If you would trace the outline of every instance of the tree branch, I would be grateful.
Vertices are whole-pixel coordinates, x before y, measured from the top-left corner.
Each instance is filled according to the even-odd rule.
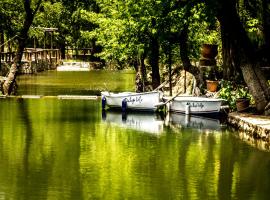
[[[33,12],[34,17],[35,15],[39,9],[42,2],[42,0],[39,0],[37,3],[35,10]]]

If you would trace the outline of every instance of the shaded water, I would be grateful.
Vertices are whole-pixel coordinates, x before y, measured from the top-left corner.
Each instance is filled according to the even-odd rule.
[[[73,71],[48,71],[40,73],[36,75],[22,75],[18,77],[18,95],[27,95],[25,94],[34,95],[32,94],[41,95],[50,95],[50,96],[67,94],[80,95],[100,95],[100,91],[108,89],[115,92],[123,91],[127,90],[134,91],[135,76],[133,71],[124,70],[119,72],[120,71],[110,71],[103,70],[99,71],[91,71],[87,72]]]
[[[268,199],[270,186],[270,154],[256,149],[239,140],[234,133],[221,126],[218,120],[198,118],[193,117],[189,118],[182,115],[159,116],[155,114],[137,113],[124,114],[113,112],[102,113],[100,101],[78,100],[60,100],[53,98],[44,98],[42,99],[0,99],[0,199],[163,199]]]

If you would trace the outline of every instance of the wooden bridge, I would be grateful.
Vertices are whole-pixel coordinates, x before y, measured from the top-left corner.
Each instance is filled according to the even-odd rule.
[[[32,48],[25,48],[22,58],[22,62],[38,62],[38,60],[42,60],[47,61],[51,63],[60,63],[61,59],[61,54],[59,49],[50,49]],[[0,55],[1,63],[9,63],[13,62],[16,52],[0,52]]]
[[[30,48],[25,48],[22,58],[22,67],[20,67],[19,72],[20,73],[25,74],[25,73],[29,74],[34,73],[48,69],[54,69],[59,65],[61,64],[61,54],[59,49],[52,49]],[[0,74],[6,74],[8,70],[9,66],[13,61],[16,55],[16,52],[0,52]]]

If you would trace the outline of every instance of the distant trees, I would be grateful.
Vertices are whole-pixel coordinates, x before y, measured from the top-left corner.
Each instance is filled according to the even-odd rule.
[[[251,93],[255,100],[257,109],[260,113],[266,111],[270,98],[269,86],[259,66],[269,64],[269,55],[266,53],[269,48],[269,2],[265,0],[258,1],[232,0],[207,0],[205,4],[197,0],[189,1],[176,1],[172,0],[156,1],[130,1],[128,2],[116,0],[108,2],[105,0],[98,0],[97,3],[101,8],[100,13],[96,15],[92,13],[90,19],[97,23],[99,28],[95,29],[94,35],[104,48],[102,56],[106,59],[126,60],[141,57],[138,55],[144,55],[152,69],[152,84],[155,88],[159,83],[159,64],[165,61],[160,58],[166,58],[168,54],[178,52],[186,70],[193,72],[195,75],[199,72],[191,64],[190,60],[193,56],[197,57],[194,46],[198,48],[200,44],[201,38],[208,38],[209,30],[214,30],[219,25],[221,39],[217,34],[215,39],[222,41],[224,76],[225,79],[234,79],[231,77],[243,77]]]
[[[153,88],[157,87],[160,83],[160,67],[161,63],[168,66],[172,63],[179,62],[181,35],[184,39],[184,32],[192,32],[193,39],[187,33],[186,42],[186,48],[182,51],[192,58],[198,58],[199,42],[204,31],[209,24],[209,20],[203,13],[205,6],[201,4],[188,3],[185,1],[165,0],[161,1],[140,0],[136,1],[124,1],[116,0],[112,1],[100,0],[96,0],[97,4],[100,8],[99,13],[91,12],[83,12],[83,16],[98,26],[95,30],[88,33],[89,37],[96,38],[98,44],[102,46],[103,50],[98,56],[109,62],[114,62],[121,67],[125,63],[133,64],[138,71],[144,71],[144,64],[149,65],[151,69],[152,81]],[[206,36],[210,33],[205,31]],[[206,23],[200,23],[204,21]]]
[[[95,44],[93,40],[88,40],[89,38],[85,36],[84,32],[85,30],[90,31],[94,30],[95,26],[88,20],[83,19],[81,14],[82,10],[98,12],[98,8],[94,0],[76,0],[72,1],[66,0],[54,0],[50,1],[45,1],[42,5],[40,11],[37,15],[33,23],[33,27],[54,27],[59,29],[55,35],[55,41],[57,45],[61,50],[62,57],[65,58],[65,50],[67,46],[73,47],[74,48],[93,47]],[[38,32],[31,29],[31,37],[35,37],[40,40],[40,43],[44,38],[44,34],[41,28]]]
[[[250,91],[256,102],[257,109],[261,112],[266,111],[269,106],[270,96],[269,86],[264,75],[260,70],[260,66],[269,66],[270,62],[269,52],[270,48],[270,0],[207,0],[203,2],[198,0],[181,1],[175,0],[131,0],[127,1],[117,0],[77,0],[73,1],[63,0],[31,0],[2,0],[0,4],[0,28],[1,44],[5,38],[19,34],[18,50],[22,50],[27,43],[26,39],[29,32],[28,36],[43,39],[42,33],[33,27],[56,27],[60,31],[55,37],[64,55],[66,46],[81,47],[91,47],[95,49],[98,45],[102,47],[102,52],[93,52],[108,64],[112,63],[121,69],[124,65],[134,66],[137,71],[141,73],[142,78],[145,79],[145,69],[149,67],[151,71],[153,89],[160,84],[161,65],[169,68],[172,64],[182,63],[185,70],[190,71],[198,78],[198,68],[191,63],[199,59],[199,52],[201,44],[215,42],[222,48],[223,74],[224,79],[234,80],[243,79],[248,86]],[[10,80],[5,85],[5,93],[10,93]],[[9,78],[14,77],[14,73],[10,73]],[[40,12],[37,11],[40,6]]]
[[[16,55],[6,80],[3,85],[3,94],[11,94],[16,79],[18,68],[20,65],[23,51],[26,46],[34,43],[29,39],[35,39],[37,44],[42,44],[44,37],[43,27],[54,27],[58,28],[59,32],[56,36],[56,38],[64,56],[66,45],[71,45],[77,47],[87,45],[82,43],[83,39],[80,31],[83,29],[89,29],[89,25],[82,23],[77,14],[82,9],[95,9],[95,2],[91,0],[82,0],[68,1],[64,0],[60,1],[54,0],[46,1],[48,0],[1,0],[0,5],[0,34],[1,44],[3,44],[5,37],[7,40],[17,35],[16,39],[12,43],[16,49]],[[9,47],[11,46],[9,42]]]

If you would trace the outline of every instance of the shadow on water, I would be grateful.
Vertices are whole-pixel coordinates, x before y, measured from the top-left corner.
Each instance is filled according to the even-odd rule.
[[[43,184],[48,185],[48,174],[44,175],[41,173],[36,173],[32,169],[33,165],[33,161],[30,156],[31,152],[31,146],[33,143],[34,132],[33,129],[33,123],[30,116],[29,111],[29,106],[28,102],[21,99],[18,100],[19,108],[18,106],[19,115],[19,119],[21,119],[23,124],[25,128],[24,130],[25,134],[25,139],[24,146],[25,144],[23,155],[23,166],[22,164],[23,169],[19,177],[18,182],[19,186],[17,188],[21,189],[20,190],[19,194],[21,199],[28,199],[31,197],[35,197],[42,196],[44,195],[43,191],[44,189],[42,186]],[[51,166],[44,163],[43,163],[48,170]],[[37,181],[33,182],[33,178],[35,180],[40,180],[38,179],[42,180],[38,182]],[[35,188],[34,190],[32,189]]]
[[[52,195],[59,196],[58,192],[64,188],[69,190],[69,194],[65,194],[70,199],[83,199],[82,196],[80,174],[80,140],[81,136],[80,131],[80,119],[87,118],[82,116],[77,119],[75,118],[79,116],[74,113],[74,104],[68,110],[67,107],[72,102],[61,102],[55,103],[55,101],[50,102],[42,100],[28,100],[20,99],[18,101],[19,107],[18,107],[20,123],[23,124],[25,136],[24,149],[22,157],[22,170],[19,175],[17,187],[19,191],[17,193],[20,199],[36,199],[39,197],[45,197],[50,193]],[[49,148],[40,137],[47,138],[44,134],[48,134],[54,136],[53,146],[49,146],[51,152],[48,156],[48,151],[45,147]],[[72,132],[68,131],[67,134],[63,132],[62,124],[66,124]],[[54,177],[54,191],[51,187],[53,174],[59,177]],[[72,126],[73,122],[77,123],[79,126]],[[54,130],[54,135],[49,131],[52,129]],[[44,123],[46,123],[46,128],[49,130],[44,129]],[[68,182],[72,179],[72,184]],[[44,111],[44,102],[46,106]],[[54,122],[59,122],[59,124]],[[66,173],[66,178],[64,173]]]
[[[100,91],[108,90],[113,92],[130,91],[134,91],[135,74],[134,71],[126,70],[121,71],[101,70],[92,70],[88,72],[78,72],[68,71],[64,72],[50,71],[45,72],[34,75],[22,75],[18,77],[18,95],[43,95],[47,96],[66,95],[100,95]]]

